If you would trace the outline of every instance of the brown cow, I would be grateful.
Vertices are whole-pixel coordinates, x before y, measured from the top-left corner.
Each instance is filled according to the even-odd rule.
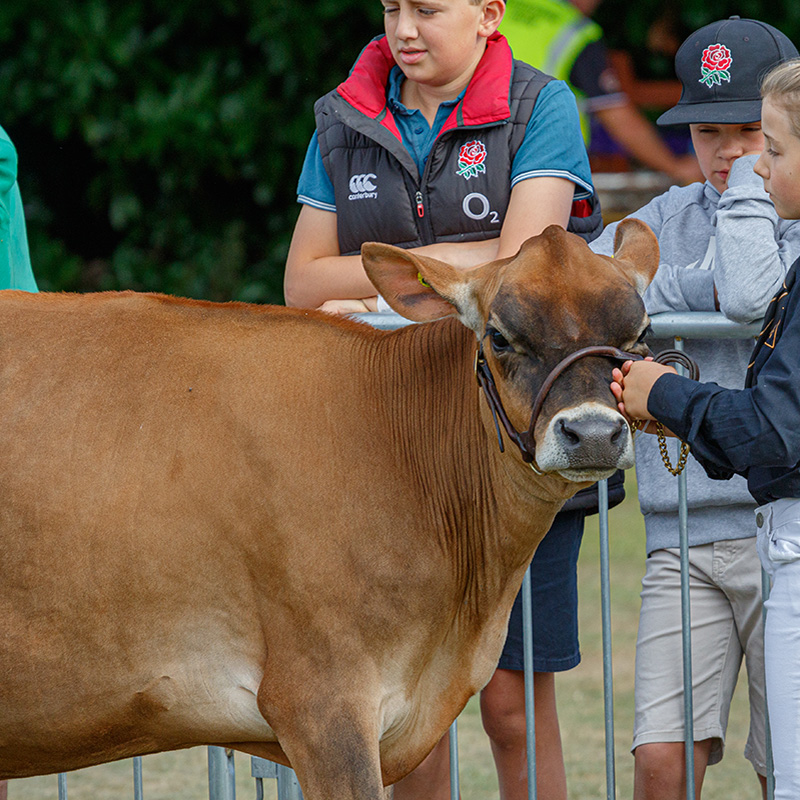
[[[467,272],[384,245],[365,245],[364,259],[372,281],[397,310],[415,319],[458,317],[387,333],[312,311],[193,301],[130,293],[75,296],[2,292],[0,311],[0,779],[56,772],[130,756],[203,744],[224,745],[294,766],[307,797],[374,799],[418,764],[496,667],[512,602],[535,549],[563,501],[581,487],[632,463],[632,440],[607,388],[612,361],[595,355],[572,365],[554,382],[535,429],[537,476],[507,437],[501,455],[494,422],[472,372],[477,340],[485,342],[485,356],[509,419],[519,431],[528,427],[533,399],[546,374],[564,355],[589,344],[640,351],[647,320],[639,295],[657,267],[657,244],[646,226],[633,222],[620,226],[615,260],[592,254],[581,240],[553,226],[525,244],[517,256]]]

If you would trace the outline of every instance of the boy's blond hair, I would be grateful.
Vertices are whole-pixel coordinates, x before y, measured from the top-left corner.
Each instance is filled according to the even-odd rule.
[[[768,72],[761,84],[761,99],[769,97],[789,114],[791,129],[794,135],[800,138],[800,58],[781,63]]]

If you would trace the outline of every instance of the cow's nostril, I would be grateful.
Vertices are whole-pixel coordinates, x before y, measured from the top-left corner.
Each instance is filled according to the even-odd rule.
[[[577,446],[581,444],[581,436],[579,432],[575,430],[572,424],[563,419],[560,420],[561,432],[569,444]]]
[[[616,445],[625,432],[627,428],[627,426],[623,419],[620,418],[615,426],[616,430],[612,433],[611,438],[611,442]]]

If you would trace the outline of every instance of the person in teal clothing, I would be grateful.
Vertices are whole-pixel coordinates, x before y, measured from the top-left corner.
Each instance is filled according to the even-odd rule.
[[[17,181],[17,152],[6,132],[0,126],[0,289],[18,289],[36,293],[38,289],[31,266],[21,194]]]
[[[17,289],[32,292],[39,292],[31,267],[21,195],[17,182],[17,154],[14,146],[4,129],[0,126],[0,289]],[[7,800],[7,781],[0,781],[0,800]]]

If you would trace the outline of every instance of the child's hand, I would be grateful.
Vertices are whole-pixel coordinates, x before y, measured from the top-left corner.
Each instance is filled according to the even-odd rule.
[[[617,401],[620,412],[629,419],[654,419],[647,409],[648,397],[653,385],[665,373],[677,373],[674,368],[654,362],[650,358],[643,361],[625,361],[621,368],[614,368],[612,375],[611,390]]]
[[[327,300],[317,309],[335,315],[344,315],[356,313],[362,313],[377,310],[374,308],[370,308],[367,303],[368,299],[361,300],[359,299],[344,299],[340,300]]]

